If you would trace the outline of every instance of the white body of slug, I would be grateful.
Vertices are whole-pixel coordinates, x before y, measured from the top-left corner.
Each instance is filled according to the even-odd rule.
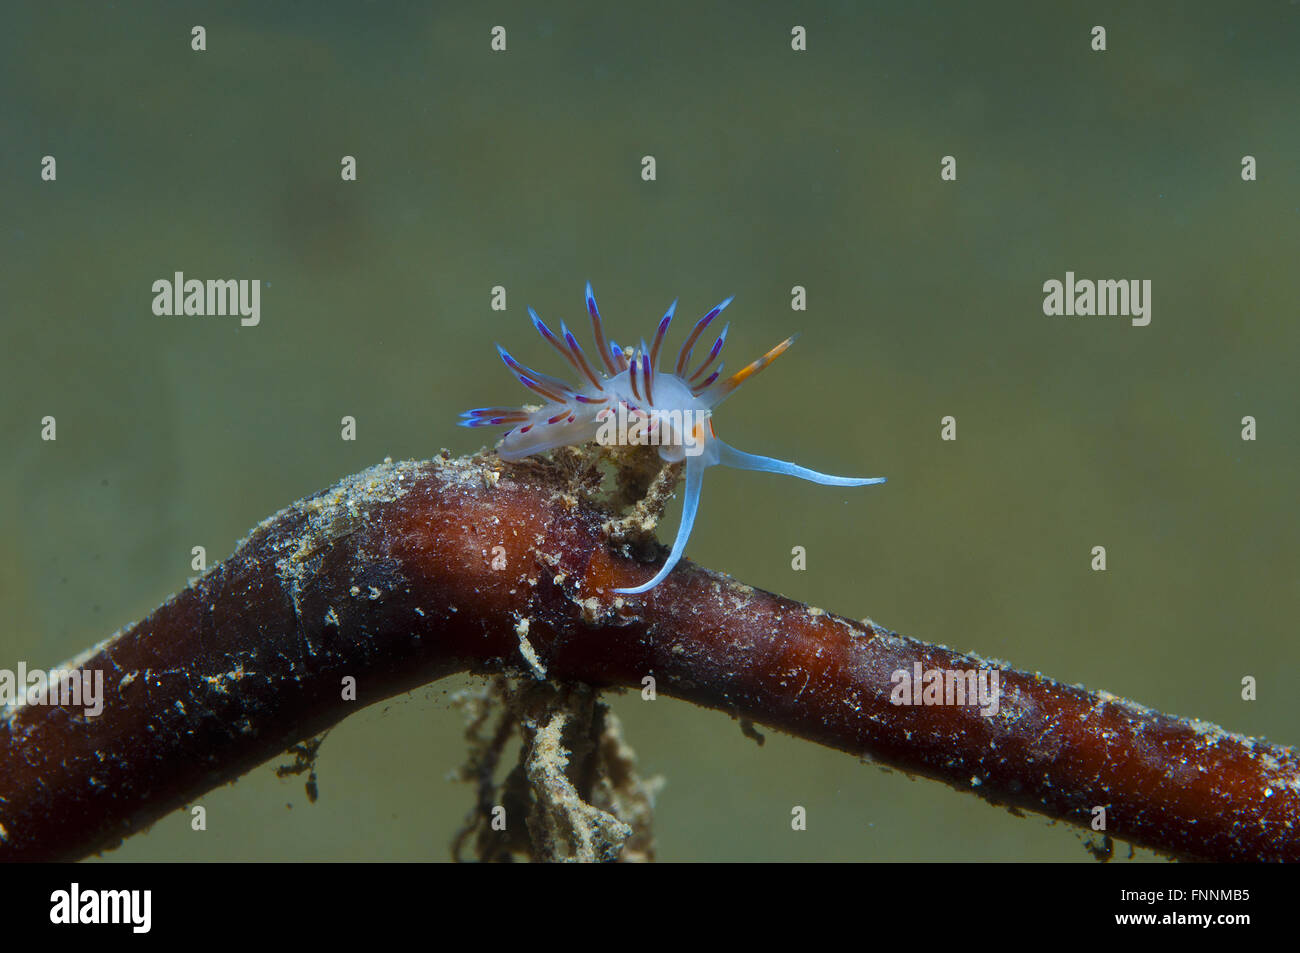
[[[591,441],[612,442],[603,437],[609,433],[620,434],[618,426],[621,417],[627,422],[622,431],[636,438],[641,428],[647,431],[644,440],[629,440],[657,446],[662,460],[680,463],[688,454],[695,455],[697,446],[705,454],[709,444],[711,407],[675,375],[661,372],[652,376],[651,389],[655,402],[647,407],[646,401],[638,396],[631,383],[632,372],[628,369],[604,381],[604,396],[589,385],[580,391],[594,403],[550,402],[531,414],[534,426],[525,431],[518,427],[505,434],[497,449],[503,460],[517,460],[560,446],[583,444]],[[559,421],[548,425],[544,422],[558,416]],[[608,394],[609,401],[598,400]]]

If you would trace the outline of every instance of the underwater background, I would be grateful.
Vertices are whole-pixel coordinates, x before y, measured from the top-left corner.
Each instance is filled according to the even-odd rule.
[[[592,280],[611,336],[627,344],[649,335],[676,297],[682,326],[731,294],[728,366],[738,367],[797,330],[797,346],[721,408],[714,423],[728,443],[834,473],[889,477],[887,485],[849,491],[721,468],[710,470],[688,557],[754,585],[924,639],[1283,743],[1300,743],[1297,537],[1297,229],[1300,224],[1300,5],[1293,3],[1008,4],[668,3],[649,4],[154,3],[7,5],[0,40],[0,498],[0,666],[51,666],[140,618],[187,582],[193,545],[221,560],[260,519],[370,463],[476,450],[495,433],[454,427],[460,410],[529,399],[492,351],[498,340],[523,361],[562,374],[524,312],[584,328],[582,290]],[[607,695],[647,775],[664,775],[655,821],[660,860],[1091,860],[1082,833],[771,731],[760,748],[725,714],[632,693]],[[267,765],[204,796],[209,831],[196,834],[176,811],[105,860],[441,860],[472,803],[471,787],[447,779],[466,757],[456,677],[367,708],[330,731],[319,754],[319,802]],[[261,280],[261,322],[153,315],[151,283],[173,275]],[[1150,279],[1152,321],[1044,315],[1044,281],[1077,277]],[[357,157],[357,182],[340,181],[341,156]],[[57,417],[57,442],[39,440],[43,416]],[[790,831],[794,804],[808,808],[808,830]],[[189,49],[193,25],[206,27],[207,51]],[[44,155],[57,158],[57,182],[39,178]],[[1241,700],[1242,677],[1258,678],[1258,700]],[[339,439],[344,415],[357,418],[357,440]],[[807,571],[791,569],[792,547],[807,547]],[[1242,181],[1244,155],[1258,160],[1258,181]],[[791,50],[793,26],[807,28],[807,51]],[[489,49],[496,24],[506,27],[507,51]],[[957,180],[940,180],[942,157],[956,158]],[[793,286],[807,289],[807,310],[791,310]],[[1093,26],[1106,27],[1107,50],[1091,49]],[[489,307],[496,285],[507,288],[507,310]],[[957,440],[939,439],[946,415],[956,418]],[[1091,570],[1096,545],[1106,546],[1107,571]],[[1257,419],[1258,439],[1241,439],[1244,416]],[[677,505],[659,531],[670,542]]]

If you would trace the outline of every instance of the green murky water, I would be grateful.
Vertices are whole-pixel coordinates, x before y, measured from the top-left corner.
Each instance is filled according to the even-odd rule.
[[[186,582],[193,545],[220,559],[264,515],[376,460],[476,450],[479,435],[452,426],[459,410],[525,398],[492,353],[493,340],[554,370],[523,309],[579,323],[583,282],[591,278],[616,339],[646,337],[672,297],[690,317],[732,293],[732,367],[801,329],[799,345],[718,413],[717,431],[735,445],[839,473],[889,476],[886,487],[847,492],[721,469],[710,471],[690,557],[756,585],[928,639],[1280,741],[1298,742],[1295,514],[1300,137],[1294,68],[1300,13],[1282,4],[1119,4],[1073,13],[1048,5],[817,6],[793,17],[781,4],[718,7],[668,2],[632,10],[591,3],[545,14],[518,3],[496,4],[490,14],[387,5],[135,4],[64,11],[18,4],[0,41],[0,241],[4,246],[0,437],[0,665],[51,665],[142,615]],[[647,772],[667,775],[657,823],[662,859],[1088,859],[1074,832],[778,735],[757,748],[726,715],[628,696],[613,699]],[[439,859],[470,801],[470,790],[444,780],[464,754],[444,683],[369,710],[337,727],[321,751],[319,803],[266,767],[206,797],[210,832],[194,835],[178,813],[112,855],[112,859]],[[261,322],[153,315],[151,284],[174,273],[262,280]],[[1066,275],[1151,280],[1151,322],[1043,315],[1043,284]],[[809,830],[789,831],[791,805],[808,807]],[[493,24],[507,26],[508,52],[488,50]],[[1108,51],[1089,50],[1089,28],[1107,26]],[[1259,677],[1258,701],[1239,700],[1242,676]],[[358,181],[340,182],[341,156],[357,156]],[[188,49],[193,24],[207,27],[207,52]],[[808,51],[790,51],[793,24],[807,26]],[[508,288],[508,311],[488,308],[494,285]],[[57,182],[39,180],[42,156],[57,158]],[[358,420],[358,440],[339,441],[342,416]],[[43,416],[57,417],[57,442],[39,440]],[[808,548],[808,571],[790,569],[792,546]],[[942,156],[957,158],[957,181],[940,181]],[[943,416],[957,418],[957,441],[938,439]],[[1107,547],[1108,571],[1089,570],[1095,545]],[[1245,154],[1258,159],[1258,182],[1241,181]],[[807,288],[807,311],[791,312],[792,286]],[[1257,441],[1239,438],[1244,415],[1258,419]],[[657,181],[641,180],[642,156],[655,156]]]

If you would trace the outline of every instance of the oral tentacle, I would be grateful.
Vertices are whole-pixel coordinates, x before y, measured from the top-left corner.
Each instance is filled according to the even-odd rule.
[[[651,580],[638,587],[612,590],[616,593],[629,595],[643,593],[657,586],[672,570],[681,558],[692,531],[698,509],[702,485],[702,474],[708,465],[701,456],[686,458],[686,487],[681,521],[670,553],[664,564]]]
[[[789,462],[770,457],[752,454],[737,449],[716,438],[715,442],[719,453],[719,463],[732,468],[768,472],[795,477],[823,485],[842,486],[861,486],[879,484],[887,482],[885,477],[863,478],[837,476],[820,472]]]

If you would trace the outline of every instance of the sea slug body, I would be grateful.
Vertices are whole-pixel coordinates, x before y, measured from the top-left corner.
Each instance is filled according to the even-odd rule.
[[[622,594],[642,594],[659,584],[680,560],[696,519],[704,470],[716,464],[788,475],[831,486],[862,486],[886,482],[884,477],[854,478],[829,475],[796,464],[737,450],[716,437],[711,420],[713,410],[743,383],[786,351],[798,336],[791,336],[728,378],[720,377],[723,365],[717,361],[730,327],[725,325],[696,369],[688,369],[694,348],[703,333],[732,301],[729,297],[705,314],[694,326],[670,369],[660,370],[660,351],[677,306],[675,300],[661,319],[651,345],[625,350],[606,338],[590,282],[585,294],[600,366],[593,366],[571,331],[562,323],[557,335],[529,308],[534,328],[577,371],[578,386],[523,366],[498,344],[498,353],[520,382],[547,401],[540,409],[493,407],[464,411],[459,424],[466,427],[509,426],[497,450],[504,460],[517,460],[558,447],[597,440],[656,444],[665,462],[685,462],[686,492],[680,525],[668,559],[651,580],[637,587],[613,590]]]

